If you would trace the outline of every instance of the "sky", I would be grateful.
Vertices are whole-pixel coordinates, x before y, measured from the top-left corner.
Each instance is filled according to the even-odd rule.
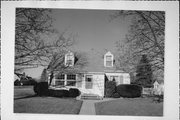
[[[110,51],[115,51],[115,42],[119,40],[123,40],[125,38],[125,34],[127,33],[128,26],[129,24],[127,20],[123,19],[118,19],[111,21],[110,20],[110,15],[114,14],[115,12],[116,11],[108,10],[95,10],[69,9],[60,9],[56,10],[53,10],[53,14],[52,15],[55,20],[53,24],[56,29],[60,32],[60,33],[67,29],[67,33],[71,33],[77,37],[75,37],[76,43],[70,48],[85,51],[89,51],[93,49],[98,52],[102,52],[106,49]]]
[[[66,36],[68,36],[71,34],[75,36],[75,44],[69,48],[71,49],[69,50],[77,51],[90,52],[92,51],[97,54],[103,54],[107,51],[111,51],[112,53],[116,52],[116,45],[115,43],[120,40],[124,40],[126,33],[127,35],[129,25],[130,25],[131,20],[129,19],[118,18],[110,21],[110,15],[114,14],[117,11],[111,10],[98,10],[68,9],[53,9],[51,15],[54,21],[53,22],[53,27],[59,31],[59,33],[66,31]],[[35,78],[40,77],[43,67],[39,67],[39,68],[32,70],[32,69],[24,71],[27,73],[27,74]]]

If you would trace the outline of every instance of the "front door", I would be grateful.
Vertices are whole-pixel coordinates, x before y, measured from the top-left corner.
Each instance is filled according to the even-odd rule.
[[[85,84],[85,88],[88,89],[92,89],[93,87],[93,76],[91,75],[86,75]]]

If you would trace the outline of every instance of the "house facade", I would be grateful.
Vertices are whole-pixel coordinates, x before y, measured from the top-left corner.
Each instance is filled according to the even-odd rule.
[[[82,67],[78,69],[74,69],[76,68],[75,57],[74,53],[69,51],[69,52],[65,54],[64,63],[68,70],[62,71],[61,72],[57,71],[54,73],[54,77],[51,83],[51,87],[53,87],[57,89],[68,88],[78,88],[81,92],[81,94],[94,94],[103,97],[105,96],[105,85],[106,81],[115,81],[116,85],[123,84],[130,84],[130,78],[129,73],[123,72],[125,71],[120,70],[116,67],[115,58],[113,54],[110,51],[106,53],[102,56],[98,56],[94,54],[91,54],[87,53],[87,64]]]

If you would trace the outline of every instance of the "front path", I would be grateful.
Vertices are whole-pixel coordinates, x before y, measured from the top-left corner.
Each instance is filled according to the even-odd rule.
[[[79,114],[82,115],[95,115],[96,114],[95,109],[95,105],[94,104],[96,100],[84,100],[80,111]]]
[[[79,113],[81,115],[96,115],[95,107],[95,103],[98,102],[102,102],[111,100],[113,99],[105,98],[102,100],[83,100],[83,105],[82,103],[81,109]]]

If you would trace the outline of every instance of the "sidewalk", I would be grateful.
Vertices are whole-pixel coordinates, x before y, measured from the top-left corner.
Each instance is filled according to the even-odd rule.
[[[83,100],[83,105],[82,103],[81,109],[79,113],[79,115],[96,115],[95,107],[95,103],[98,102],[102,102],[106,101],[115,100],[113,99],[109,98],[111,99],[108,98],[107,99],[99,100]]]
[[[82,115],[96,115],[94,103],[97,101],[95,100],[83,100],[83,103],[79,114]]]

